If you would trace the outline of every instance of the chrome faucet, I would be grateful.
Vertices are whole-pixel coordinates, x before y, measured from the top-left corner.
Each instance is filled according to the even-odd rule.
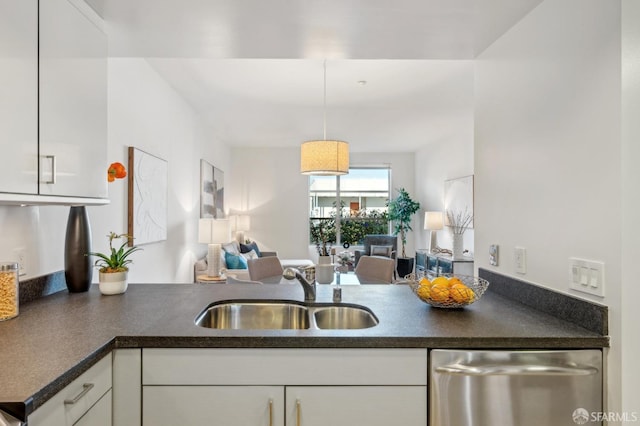
[[[304,291],[305,301],[315,301],[316,297],[316,288],[315,281],[309,282],[297,269],[293,268],[286,268],[283,272],[283,277],[288,280],[292,280],[296,278],[302,286]]]

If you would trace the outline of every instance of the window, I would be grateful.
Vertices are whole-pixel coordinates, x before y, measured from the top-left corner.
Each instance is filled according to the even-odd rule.
[[[390,169],[386,167],[350,168],[349,174],[340,176],[311,176],[309,180],[309,195],[310,227],[322,224],[330,235],[329,240],[340,245],[347,243],[351,245],[357,245],[362,244],[364,236],[370,234],[389,234],[389,223],[387,215],[387,206],[390,190]],[[310,236],[314,230],[310,228]]]

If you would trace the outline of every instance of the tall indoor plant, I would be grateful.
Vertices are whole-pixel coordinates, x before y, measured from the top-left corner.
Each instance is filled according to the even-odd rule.
[[[388,204],[388,215],[390,220],[394,222],[394,235],[400,235],[402,248],[401,255],[398,259],[397,271],[399,276],[403,277],[410,273],[413,268],[413,258],[407,258],[405,250],[407,233],[412,230],[411,225],[412,216],[420,209],[420,203],[413,200],[404,188],[398,189],[398,196],[394,199],[390,200]]]

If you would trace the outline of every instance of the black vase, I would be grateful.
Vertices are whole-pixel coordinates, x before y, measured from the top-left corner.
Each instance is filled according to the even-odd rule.
[[[91,230],[88,215],[85,206],[71,206],[69,213],[66,231],[64,257],[66,286],[70,292],[83,292],[88,291],[92,281],[92,275],[93,271],[91,258],[88,254],[91,250]]]

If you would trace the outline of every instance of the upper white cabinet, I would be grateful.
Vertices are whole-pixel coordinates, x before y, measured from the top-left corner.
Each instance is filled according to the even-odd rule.
[[[67,0],[41,0],[39,15],[39,154],[40,160],[39,191],[40,195],[51,195],[81,197],[107,197],[106,167],[107,129],[107,39],[105,34],[87,14],[93,12],[82,2],[73,3]]]
[[[38,53],[37,0],[0,0],[0,145],[3,161],[0,183],[0,192],[14,192],[30,194],[36,194],[38,190],[37,176],[38,160],[37,154],[38,134],[37,124],[38,116],[38,75]]]

